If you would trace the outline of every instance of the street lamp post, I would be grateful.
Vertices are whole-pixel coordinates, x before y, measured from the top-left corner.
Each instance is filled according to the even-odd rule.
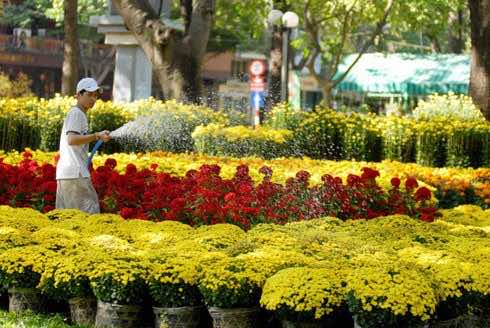
[[[282,35],[282,47],[281,70],[281,101],[284,102],[288,100],[289,62],[289,41],[291,30],[297,27],[299,23],[299,18],[297,14],[293,12],[289,11],[283,14],[280,10],[273,9],[269,12],[268,19],[269,24],[279,26],[281,27]]]

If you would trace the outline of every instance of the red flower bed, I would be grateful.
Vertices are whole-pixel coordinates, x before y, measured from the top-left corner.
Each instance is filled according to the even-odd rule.
[[[312,186],[308,185],[310,174],[305,171],[298,172],[295,178],[288,179],[284,185],[271,182],[272,168],[264,167],[259,171],[265,176],[260,184],[254,184],[246,165],[237,166],[236,175],[231,179],[222,179],[219,165],[204,165],[198,170],[189,170],[185,177],[175,177],[165,173],[156,173],[156,166],[138,171],[133,164],[128,164],[123,175],[113,169],[118,165],[114,159],[108,159],[104,165],[92,171],[92,179],[99,196],[102,212],[117,213],[126,218],[137,218],[157,221],[166,220],[176,220],[193,225],[224,223],[231,223],[247,228],[254,224],[263,222],[283,224],[287,222],[309,219],[324,216],[333,216],[343,219],[367,219],[390,214],[405,214],[430,222],[438,213],[430,204],[431,191],[424,187],[418,188],[417,179],[411,178],[406,179],[404,188],[400,188],[401,182],[398,178],[391,179],[392,189],[387,191],[378,186],[376,182],[379,172],[369,168],[363,168],[361,175],[348,175],[345,185],[341,178],[328,175],[322,176],[323,184]],[[48,164],[39,165],[30,159],[30,153],[24,153],[24,160],[17,166],[7,165],[0,160],[0,204],[6,204],[17,207],[32,207],[45,212],[54,208],[56,188],[55,175],[55,167]]]

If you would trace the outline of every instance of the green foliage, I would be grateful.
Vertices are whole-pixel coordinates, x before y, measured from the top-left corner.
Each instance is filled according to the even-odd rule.
[[[276,129],[281,129],[296,130],[300,125],[307,115],[307,113],[303,111],[294,110],[289,103],[283,103],[277,105],[269,112],[267,114],[264,124]]]
[[[107,1],[103,0],[78,0],[78,15],[77,15],[79,24],[88,25],[90,16],[97,16],[102,15],[106,12],[107,8]],[[64,19],[63,13],[64,11],[64,0],[54,0],[48,2],[45,0],[35,0],[37,8],[41,10],[45,11],[47,17],[57,22],[57,24],[62,24]],[[48,6],[46,6],[46,2],[47,2]]]
[[[447,137],[447,158],[446,165],[456,167],[479,166],[480,162],[478,157],[481,153],[474,151],[481,147],[477,146],[481,141],[481,136],[471,124],[466,125],[462,125],[454,127]]]
[[[150,151],[157,150],[177,152],[193,151],[194,146],[191,134],[197,126],[209,124],[213,122],[225,125],[234,124],[243,121],[243,116],[232,112],[227,114],[219,113],[205,107],[180,104],[174,101],[164,102],[151,99],[124,105],[117,105],[111,102],[98,101],[95,107],[88,111],[89,129],[91,133],[106,130],[113,131],[136,118],[137,123],[133,122],[126,132],[127,140],[113,141],[105,145],[100,151],[108,153],[123,151]],[[26,147],[48,151],[54,151],[58,149],[60,135],[63,122],[67,112],[77,102],[72,98],[64,97],[56,97],[49,100],[30,98],[12,98],[0,99],[0,149],[9,150],[15,149],[22,150]]]
[[[100,301],[121,305],[131,305],[142,304],[145,298],[147,290],[146,289],[146,285],[143,280],[138,278],[125,284],[113,278],[112,274],[107,274],[95,279],[92,283],[92,288],[95,295]]]
[[[382,139],[383,158],[403,162],[415,162],[415,153],[416,131],[413,122],[396,116],[389,116],[381,122],[380,119]]]
[[[197,126],[213,123],[220,123],[226,125],[229,123],[228,116],[224,114],[215,112],[207,107],[180,104],[174,101],[163,102],[150,99],[147,101],[136,102],[128,105],[127,111],[135,113],[136,120],[128,126],[125,136],[127,137],[123,144],[124,151],[149,151],[160,150],[174,152],[191,152],[194,148],[194,143],[191,134]]]
[[[481,198],[476,195],[474,188],[469,188],[465,190],[462,196],[459,191],[453,190],[442,191],[439,189],[437,189],[434,194],[438,201],[438,207],[445,209],[453,208],[459,205],[464,204],[478,204],[481,208],[486,208],[486,204],[482,200]]]
[[[37,5],[48,5],[49,1],[39,0],[27,0],[17,3],[11,3],[10,0],[6,6],[5,4],[4,10],[4,14],[0,18],[0,24],[4,25],[8,25],[16,27],[30,28],[34,22],[45,19],[43,12]]]
[[[211,289],[202,284],[198,287],[207,306],[223,308],[252,307],[257,305],[260,297],[260,289],[256,286],[245,279],[240,279],[237,277],[234,284],[239,284],[239,287],[235,288],[229,288],[224,285],[222,285],[215,289]]]
[[[335,112],[329,109],[319,108],[313,113],[296,112],[284,105],[280,105],[273,109],[266,121],[268,125],[278,128],[288,128],[294,133],[295,152],[290,155],[305,155],[313,158],[376,161],[383,159],[389,159],[404,162],[414,162],[426,166],[436,166],[487,167],[490,160],[490,126],[486,121],[478,120],[441,119],[439,115],[428,116],[423,119],[417,120],[410,117],[380,116],[352,113],[348,114]],[[441,111],[434,109],[433,113]]]
[[[35,314],[30,311],[25,312],[20,314],[9,312],[0,311],[0,326],[4,328],[19,328],[17,327],[29,328],[89,328],[85,326],[75,325],[68,325],[66,322],[66,318],[64,318],[60,315],[47,315]]]
[[[277,130],[266,127],[259,127],[255,129],[249,127],[243,126],[225,127],[221,125],[213,124],[210,125],[197,127],[192,135],[195,145],[195,149],[199,152],[219,156],[233,156],[237,157],[256,156],[267,159],[290,155],[294,152],[292,144],[292,132],[284,129]]]
[[[392,15],[390,23],[391,25],[388,38],[395,41],[402,43],[405,47],[401,45],[397,46],[397,51],[412,52],[431,51],[431,42],[437,40],[441,53],[448,53],[453,52],[449,44],[447,34],[451,34],[456,35],[461,32],[463,41],[463,46],[467,44],[470,37],[470,32],[469,23],[470,23],[468,6],[466,0],[437,0],[433,1],[421,0],[416,0],[412,1],[396,2],[397,11],[397,15]],[[459,10],[462,14],[462,20],[450,20],[451,15],[457,16]],[[425,49],[420,49],[421,44]]]
[[[359,115],[357,116],[348,116],[346,119],[346,126],[343,132],[343,152],[342,157],[347,160],[370,161],[381,161],[381,134],[377,127],[377,121],[374,115]]]
[[[337,159],[342,159],[342,154],[343,140],[345,123],[343,120],[344,115],[339,114],[329,109],[317,109],[315,112],[307,113],[295,132],[295,139],[299,145],[299,148],[304,155],[314,158]]]
[[[197,287],[184,283],[160,283],[156,281],[149,282],[149,292],[154,302],[154,306],[168,308],[173,307],[196,306],[200,304],[200,295]]]
[[[416,162],[421,165],[428,166],[443,167],[446,160],[447,134],[444,123],[440,122],[429,122],[425,123],[417,124],[416,158]]]
[[[18,3],[7,4],[4,8],[4,15],[0,17],[0,24],[8,25],[12,26],[29,28],[34,25],[45,24],[48,18],[54,20],[59,27],[63,24],[64,16],[64,1],[60,0],[49,1],[47,0],[25,0]],[[78,0],[78,23],[82,25],[88,25],[90,16],[94,16],[103,15],[107,9],[107,1],[103,0]]]
[[[35,288],[39,282],[40,278],[40,274],[31,270],[28,266],[21,272],[12,272],[10,273],[6,271],[0,270],[0,285],[4,286],[8,288],[14,287],[23,288]]]
[[[267,15],[269,9],[266,0],[249,0],[245,1],[235,0],[217,0],[216,5],[215,20],[211,34],[208,47],[213,50],[218,50],[233,49],[238,46],[247,49],[251,48],[251,40],[256,40],[261,39],[265,31],[264,19]]]
[[[348,293],[347,300],[350,312],[354,314],[357,324],[361,327],[365,328],[392,327],[423,327],[424,323],[420,319],[409,314],[401,315],[396,315],[391,311],[384,309],[375,307],[370,311],[364,310],[361,303],[354,297],[352,293]]]

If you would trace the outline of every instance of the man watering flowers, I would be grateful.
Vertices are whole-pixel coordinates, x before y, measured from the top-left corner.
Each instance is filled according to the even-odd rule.
[[[100,94],[101,90],[95,80],[91,78],[84,78],[77,83],[76,94],[77,104],[71,108],[66,117],[63,125],[60,140],[59,153],[60,157],[57,164],[56,175],[57,183],[56,208],[60,209],[71,208],[79,209],[92,214],[100,212],[98,196],[92,184],[88,167],[88,161],[89,143],[99,140],[107,142],[111,139],[108,131],[97,132],[92,134],[88,134],[88,123],[86,114],[88,110],[92,108]]]

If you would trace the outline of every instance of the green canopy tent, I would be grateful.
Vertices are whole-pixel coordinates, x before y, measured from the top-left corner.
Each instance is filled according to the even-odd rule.
[[[363,55],[346,77],[336,86],[335,91],[339,93],[347,92],[368,95],[380,94],[401,96],[405,99],[412,97],[418,97],[436,93],[449,93],[468,94],[470,71],[470,57],[466,55],[442,54],[410,54],[400,53],[394,54],[368,53]],[[335,78],[339,77],[350,65],[358,55],[353,54],[346,57],[340,65]]]

